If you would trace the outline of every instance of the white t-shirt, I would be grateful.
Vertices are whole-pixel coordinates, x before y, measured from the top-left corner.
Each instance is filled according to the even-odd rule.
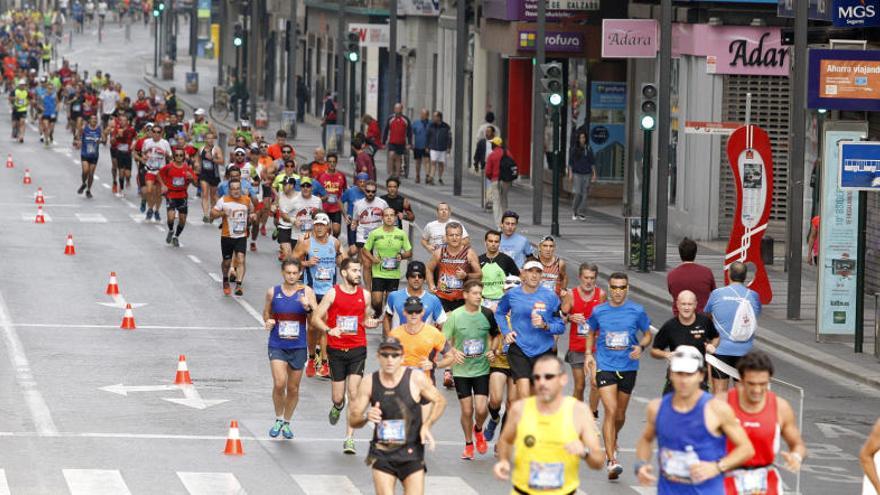
[[[358,223],[356,234],[356,242],[365,243],[370,232],[382,225],[382,211],[389,206],[382,198],[374,198],[372,202],[367,202],[366,198],[362,198],[355,202],[353,210],[354,218]]]
[[[144,141],[142,148],[142,154],[145,160],[147,169],[151,171],[157,171],[166,164],[171,157],[172,151],[170,145],[167,140],[163,139],[156,141],[152,138]]]
[[[116,109],[116,107],[120,99],[120,95],[117,91],[104,88],[99,94],[99,98],[102,104],[102,114],[112,114]]]
[[[438,220],[432,221],[425,225],[422,236],[431,246],[433,250],[446,244],[445,239],[445,233],[446,225],[454,220],[449,219],[445,222],[441,222]],[[464,239],[469,237],[467,230],[461,222],[457,222],[462,225],[462,238]]]
[[[314,215],[322,209],[322,202],[319,197],[312,195],[307,199],[303,197],[300,192],[293,197],[293,213],[292,217],[301,221],[300,230],[301,233],[310,232],[313,228]]]
[[[97,13],[100,15],[106,15],[108,11],[108,5],[105,1],[101,0],[97,5]]]

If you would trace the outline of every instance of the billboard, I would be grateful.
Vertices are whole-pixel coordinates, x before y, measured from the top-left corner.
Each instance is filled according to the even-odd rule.
[[[602,58],[655,58],[659,47],[659,33],[657,21],[652,19],[603,19],[602,28]]]
[[[866,111],[880,111],[880,50],[850,50],[810,49],[809,56],[808,108],[819,108],[839,110]]]

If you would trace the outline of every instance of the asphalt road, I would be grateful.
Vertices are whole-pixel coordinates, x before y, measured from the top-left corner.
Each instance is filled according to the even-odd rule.
[[[260,237],[258,253],[249,253],[245,297],[224,297],[216,280],[220,260],[218,230],[199,221],[200,207],[194,199],[189,202],[194,222],[186,227],[178,250],[164,244],[165,224],[143,223],[132,193],[124,201],[110,195],[109,154],[103,149],[92,201],[76,194],[80,169],[67,132],[57,131],[58,144],[46,151],[31,127],[24,145],[13,143],[9,138],[9,107],[3,102],[0,120],[0,157],[12,152],[15,169],[0,168],[0,240],[4,262],[0,267],[0,390],[0,494],[239,493],[373,493],[368,469],[362,464],[370,432],[358,431],[358,456],[345,456],[340,452],[345,429],[328,425],[329,382],[304,378],[300,402],[293,423],[294,441],[270,440],[266,434],[274,419],[265,334],[257,320],[265,288],[281,281],[272,240]],[[859,493],[861,476],[856,454],[880,408],[880,392],[848,382],[819,368],[777,355],[777,378],[804,388],[803,427],[810,452],[800,482],[802,494]],[[429,493],[503,494],[510,488],[491,477],[492,454],[470,462],[458,459],[463,445],[454,392],[443,391],[451,405],[435,430],[439,448],[428,456]],[[144,85],[139,69],[151,54],[152,44],[140,26],[134,27],[132,44],[123,43],[121,31],[111,25],[100,47],[91,33],[76,38],[71,57],[85,67],[109,70],[131,95]],[[645,357],[620,445],[625,472],[619,482],[608,482],[602,473],[582,471],[584,492],[611,494],[652,493],[637,486],[631,472],[633,447],[643,425],[645,403],[660,393],[663,364]],[[122,298],[135,305],[136,331],[119,330],[123,303],[103,294],[111,271],[117,272]],[[171,387],[179,354],[186,354],[198,396]],[[229,421],[239,421],[246,456],[232,458],[222,454]],[[36,187],[44,188],[48,223],[34,224]],[[649,302],[645,305],[656,325],[669,317],[669,309]],[[74,235],[77,256],[63,256],[66,234]],[[799,404],[795,390],[778,383],[773,390]],[[434,214],[416,205],[417,224],[425,224]],[[34,184],[22,185],[23,169],[29,168]],[[785,475],[789,491],[795,489],[795,477]],[[310,149],[317,143],[295,142],[300,149]],[[376,369],[372,351],[367,370]],[[478,240],[483,232],[472,227],[471,232]],[[426,252],[416,247],[417,257],[424,259]]]

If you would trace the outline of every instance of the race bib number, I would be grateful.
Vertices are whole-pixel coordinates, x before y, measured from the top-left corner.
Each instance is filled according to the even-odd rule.
[[[453,275],[443,274],[441,277],[441,285],[445,286],[446,289],[451,290],[457,290],[462,288],[463,282],[459,279]]]
[[[537,490],[550,490],[563,488],[564,483],[564,463],[541,463],[533,461],[529,465],[529,488]]]
[[[316,274],[316,279],[322,281],[328,281],[332,279],[333,271],[326,267],[318,267]]]
[[[396,270],[399,265],[399,260],[396,258],[383,258],[381,262],[381,268],[384,270]]]
[[[489,309],[493,311],[494,312],[497,307],[498,303],[498,301],[497,300],[485,299],[485,298],[481,300],[481,306]]]
[[[146,114],[146,112],[142,110],[138,110],[136,113],[136,116],[139,118],[143,118]]]
[[[358,330],[358,316],[338,316],[337,319],[337,325],[343,334],[356,334]]]
[[[671,449],[661,448],[659,456],[660,460],[661,470],[664,476],[678,482],[691,483],[691,478],[690,467],[700,461],[697,453],[692,450],[682,451]]]
[[[546,279],[541,282],[544,287],[552,291],[554,291],[556,287],[556,280],[548,279]]]
[[[469,358],[478,357],[482,356],[484,352],[484,340],[480,339],[468,339],[464,340],[462,348],[465,356]]]
[[[233,217],[231,224],[232,233],[237,234],[241,234],[245,233],[247,225],[247,221],[246,217],[245,212],[236,212]]]
[[[326,196],[326,200],[325,202],[329,204],[335,204],[339,201],[336,194],[329,194]]]
[[[403,419],[394,419],[392,420],[382,420],[377,426],[377,437],[380,442],[387,443],[404,443],[406,438],[405,433],[405,424]]]
[[[81,110],[81,105],[77,104],[75,104],[71,106],[72,111],[75,112],[80,112]]]
[[[629,332],[624,331],[612,332],[608,331],[605,335],[605,344],[607,348],[614,349],[619,349],[628,347],[629,343]]]
[[[203,171],[209,171],[213,172],[214,168],[214,163],[210,161],[206,160],[203,160],[201,166]]]
[[[95,142],[91,141],[87,141],[85,144],[84,154],[89,155],[93,155],[97,154],[97,145]]]
[[[302,217],[301,220],[301,226],[300,228],[302,232],[308,232],[312,230],[313,228],[313,220],[309,217]]]
[[[589,325],[586,323],[582,323],[584,324],[577,324],[577,335],[583,337],[589,334],[591,330]]]
[[[121,152],[128,152],[130,148],[128,143],[121,143],[117,145],[117,150]]]
[[[738,494],[743,495],[766,495],[768,488],[768,468],[759,468],[757,469],[743,469],[734,471],[733,474],[734,481]]]
[[[298,339],[300,335],[300,321],[286,321],[279,321],[278,326],[278,334],[280,338],[285,339]]]
[[[173,177],[172,180],[172,186],[177,187],[182,187],[185,185],[186,181],[185,177]]]

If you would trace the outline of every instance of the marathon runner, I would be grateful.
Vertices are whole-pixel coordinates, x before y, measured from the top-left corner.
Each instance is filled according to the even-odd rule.
[[[598,265],[583,262],[578,269],[578,286],[568,291],[563,299],[561,307],[562,313],[568,316],[569,328],[569,346],[565,359],[572,369],[573,382],[573,396],[583,402],[586,384],[589,383],[589,388],[588,402],[594,419],[598,420],[599,395],[595,380],[596,368],[585,367],[587,353],[593,355],[596,351],[594,338],[592,347],[588,352],[586,346],[586,335],[590,330],[587,324],[587,320],[591,315],[595,307],[605,302],[606,298],[605,291],[596,285],[598,274]]]
[[[26,119],[29,107],[29,93],[26,87],[26,81],[23,79],[19,79],[15,90],[10,94],[9,99],[12,109],[12,139],[18,139],[18,143],[23,143],[26,125]]]
[[[363,376],[367,349],[365,326],[374,327],[378,324],[368,313],[369,292],[360,287],[362,266],[356,259],[344,258],[339,266],[339,283],[323,297],[312,317],[311,323],[316,330],[327,334],[327,354],[330,369],[332,406],[329,415],[329,423],[334,426],[338,421],[345,406],[346,392],[350,401],[356,396]],[[349,454],[356,454],[352,423],[348,424],[342,452]],[[350,416],[359,417],[350,411]]]
[[[197,148],[201,152],[207,143],[207,138],[209,134],[216,136],[216,130],[212,123],[208,122],[206,118],[206,111],[202,108],[197,108],[193,114],[193,119],[189,124],[189,133],[191,137],[193,146]]]
[[[379,370],[371,374],[360,383],[349,411],[349,424],[358,429],[370,422],[376,426],[366,463],[371,466],[375,493],[379,495],[394,495],[397,479],[402,483],[404,495],[420,495],[424,493],[426,467],[424,460],[424,449],[433,450],[435,445],[430,429],[441,417],[447,401],[422,374],[402,365],[404,348],[400,341],[394,338],[386,338],[380,342],[378,350]],[[425,404],[429,404],[428,413],[424,414]]]
[[[182,149],[175,149],[172,162],[162,167],[157,175],[161,190],[166,200],[168,232],[166,238],[166,244],[171,244],[175,247],[179,247],[179,237],[184,229],[188,212],[188,187],[190,183],[198,185],[198,179],[194,171],[185,161],[186,155]],[[175,216],[178,221],[175,230]]]
[[[58,108],[56,91],[50,86],[43,96],[42,101],[42,112],[40,124],[41,132],[41,139],[46,147],[50,147],[54,141],[54,130],[57,119]],[[48,87],[52,84],[47,82]]]
[[[490,374],[489,358],[494,356],[490,341],[500,334],[492,311],[481,306],[483,286],[479,280],[468,280],[463,286],[465,305],[451,312],[443,328],[443,333],[450,345],[453,358],[452,372],[455,386],[460,405],[460,420],[465,438],[465,447],[461,457],[466,460],[473,460],[475,446],[478,453],[485,454],[488,448],[483,432],[483,427],[488,415],[488,402]]]
[[[705,357],[706,353],[714,353],[720,337],[710,319],[704,315],[696,312],[697,306],[697,297],[695,293],[689,290],[681,290],[676,301],[677,315],[663,324],[654,339],[650,353],[653,358],[669,360],[676,348],[681,345],[687,345],[697,348]],[[666,383],[662,392],[662,396],[672,391],[672,385],[667,371]],[[702,390],[708,390],[708,380],[706,376],[701,386]]]
[[[403,324],[391,330],[387,336],[397,338],[403,345],[404,349],[403,365],[423,370],[434,384],[434,370],[439,367],[443,368],[453,363],[453,355],[449,352],[451,348],[443,333],[432,325],[425,323],[423,318],[424,306],[418,297],[408,297],[404,304],[404,313],[407,319]],[[437,354],[444,354],[444,358],[437,362],[435,361]]]
[[[395,210],[390,207],[385,207],[382,213],[382,226],[371,231],[361,252],[364,258],[372,267],[371,304],[376,314],[380,313],[385,304],[387,294],[396,291],[399,285],[400,277],[400,266],[401,260],[412,258],[412,247],[406,233],[396,226],[397,216]]]
[[[860,462],[865,475],[863,482],[862,495],[877,495],[880,491],[880,457],[880,419],[878,419],[874,425],[860,452]]]
[[[542,277],[542,285],[556,293],[561,299],[567,295],[568,280],[565,261],[557,256],[556,251],[556,241],[551,235],[544,236],[539,244],[538,262],[539,260],[543,266]]]
[[[298,184],[301,191],[292,199],[293,209],[293,216],[288,218],[296,228],[298,232],[292,242],[295,245],[298,240],[311,233],[314,225],[313,221],[314,217],[321,209],[322,202],[320,198],[313,195],[313,182],[311,178],[307,177],[300,177]]]
[[[445,225],[446,235],[446,245],[436,249],[427,264],[427,279],[429,290],[437,295],[441,300],[445,311],[450,312],[464,304],[462,289],[464,281],[470,279],[480,280],[482,274],[478,257],[474,251],[462,242],[463,228],[459,222],[451,222]]]
[[[399,194],[400,180],[398,177],[389,177],[386,181],[387,194],[381,196],[381,199],[385,200],[391,208],[393,208],[397,217],[396,224],[399,229],[403,227],[403,221],[412,222],[416,219],[410,204],[409,200]]]
[[[380,198],[376,198],[377,186],[375,181],[370,180],[365,183],[363,191],[365,197],[354,202],[352,222],[352,226],[356,233],[355,244],[360,251],[363,248],[367,240],[369,233],[382,225],[382,213],[388,206],[386,202]],[[364,259],[364,269],[367,270],[364,274],[364,279],[367,286],[372,287],[372,273],[370,260]]]
[[[516,232],[519,216],[516,212],[510,211],[506,211],[502,214],[501,225],[502,234],[500,244],[500,250],[512,258],[518,267],[523,267],[527,259],[534,259],[533,249],[527,238]]]
[[[98,124],[98,120],[96,115],[92,115],[84,126],[78,130],[75,139],[75,146],[81,148],[81,154],[82,172],[81,177],[82,183],[76,193],[81,194],[85,191],[87,198],[92,199],[91,188],[93,184],[96,167],[98,162],[99,152],[99,145],[104,142],[104,138],[102,129]]]
[[[283,189],[281,193],[276,195],[276,202],[272,210],[278,214],[278,225],[277,238],[281,251],[281,259],[287,259],[293,251],[296,241],[292,233],[294,222],[296,206],[295,201],[300,194],[295,191],[296,178],[292,177],[288,177],[283,183]]]
[[[513,489],[512,494],[540,494],[555,495],[574,494],[580,487],[579,467],[582,460],[592,469],[598,469],[603,465],[597,433],[586,406],[572,397],[564,395],[563,390],[568,380],[562,361],[555,356],[545,354],[536,359],[530,378],[534,381],[535,395],[514,402],[509,413],[509,419],[502,430],[498,444],[498,460],[492,469],[497,478],[512,481]]]
[[[332,232],[335,237],[339,237],[341,229],[342,219],[342,211],[341,204],[343,195],[348,188],[345,175],[337,170],[338,156],[334,153],[330,153],[327,157],[327,170],[317,176],[317,182],[321,184],[326,191],[326,195],[323,201],[323,209],[328,215],[332,223]]]
[[[635,385],[641,354],[651,343],[650,319],[642,306],[627,299],[628,277],[624,272],[614,272],[609,278],[609,301],[595,307],[587,321],[589,329],[586,335],[585,349],[591,349],[596,341],[596,355],[590,354],[585,355],[585,369],[596,369],[595,379],[604,411],[603,436],[607,458],[608,479],[616,480],[624,470],[617,460],[617,439],[625,421],[627,408]]]
[[[201,199],[204,223],[211,223],[210,212],[211,205],[215,204],[218,196],[217,188],[220,182],[221,176],[220,166],[223,162],[223,156],[222,149],[216,145],[216,134],[212,131],[208,131],[204,136],[204,144],[201,148],[197,156],[196,165],[199,172],[199,178],[201,189]]]
[[[407,263],[406,278],[407,286],[388,294],[384,311],[383,326],[383,335],[387,336],[391,329],[401,325],[406,319],[404,309],[405,301],[410,297],[415,297],[421,300],[425,309],[422,320],[439,328],[446,320],[447,316],[438,297],[425,289],[426,267],[423,262],[415,260]]]
[[[450,206],[444,202],[440,202],[437,207],[437,219],[427,223],[423,229],[422,234],[421,245],[432,255],[437,249],[446,246],[446,225],[450,222],[451,212]],[[470,246],[470,239],[467,231],[462,225],[462,241],[464,245]]]
[[[145,194],[147,206],[146,220],[149,221],[151,217],[158,223],[160,220],[159,210],[160,202],[160,192],[155,184],[156,180],[156,175],[161,168],[165,166],[167,162],[171,157],[172,150],[168,141],[162,138],[162,129],[157,125],[153,125],[150,130],[150,137],[143,142],[141,153],[142,159],[145,164]]]
[[[484,237],[486,252],[477,258],[480,265],[483,285],[483,305],[494,311],[504,292],[503,288],[505,280],[512,275],[518,277],[520,272],[514,261],[509,256],[499,251],[501,232],[496,230],[488,230]]]
[[[282,284],[269,288],[266,294],[263,315],[266,328],[269,332],[268,353],[273,380],[273,391],[272,396],[275,410],[276,420],[269,432],[270,437],[276,438],[280,433],[287,439],[293,438],[290,422],[299,400],[299,388],[307,353],[306,340],[303,335],[309,313],[317,306],[314,291],[300,282],[302,266],[299,260],[287,259],[281,265],[283,280]]]
[[[700,389],[705,371],[703,357],[699,350],[690,346],[678,346],[669,362],[674,392],[648,403],[646,427],[637,444],[634,471],[642,486],[658,482],[657,495],[712,494],[724,494],[724,473],[745,463],[754,455],[754,449],[730,406],[725,402]],[[659,476],[654,476],[650,459],[655,436],[658,444]],[[725,446],[728,441],[734,446],[728,454]]]
[[[247,225],[249,220],[255,221],[254,208],[249,196],[242,194],[242,181],[237,178],[231,178],[228,183],[229,194],[220,197],[211,212],[211,219],[222,218],[221,228],[222,280],[223,291],[226,296],[231,295],[230,280],[233,256],[236,258],[237,264],[236,271],[234,275],[237,286],[235,294],[239,296],[243,295],[242,285],[245,272],[245,260],[247,245]]]
[[[110,129],[107,131],[110,137],[111,156],[113,161],[113,173],[114,181],[112,192],[119,197],[123,197],[125,187],[130,184],[131,171],[132,167],[132,149],[136,135],[135,129],[129,123],[129,118],[125,115],[119,115],[112,123]]]
[[[494,438],[496,429],[499,424],[504,425],[511,403],[517,399],[516,391],[516,385],[512,377],[507,353],[509,345],[505,343],[499,329],[499,335],[492,339],[491,346],[493,353],[490,357],[490,372],[488,408],[489,419],[484,430],[484,436],[488,442]],[[505,293],[510,290],[521,285],[521,281],[518,276],[512,275],[505,279],[503,289]],[[505,413],[501,416],[501,408],[504,401]],[[497,454],[497,442],[495,449]]]
[[[356,244],[357,233],[355,217],[354,216],[354,205],[360,200],[366,197],[364,190],[369,179],[368,175],[364,173],[360,173],[355,176],[355,181],[354,186],[347,188],[344,192],[341,198],[341,202],[346,205],[344,210],[341,211],[343,222],[346,226],[347,230],[347,243],[349,256],[358,256],[359,249]]]
[[[784,458],[786,470],[798,472],[808,452],[799,431],[794,413],[789,402],[770,391],[770,383],[775,369],[770,358],[765,352],[753,350],[739,360],[737,367],[740,379],[735,388],[727,392],[727,400],[737,419],[744,429],[755,451],[754,456],[737,468],[726,474],[724,481],[725,492],[729,495],[783,495],[782,478],[774,464],[777,452]],[[780,437],[789,446],[789,451],[779,451]],[[728,441],[727,447],[729,454],[735,450],[735,445]]]

